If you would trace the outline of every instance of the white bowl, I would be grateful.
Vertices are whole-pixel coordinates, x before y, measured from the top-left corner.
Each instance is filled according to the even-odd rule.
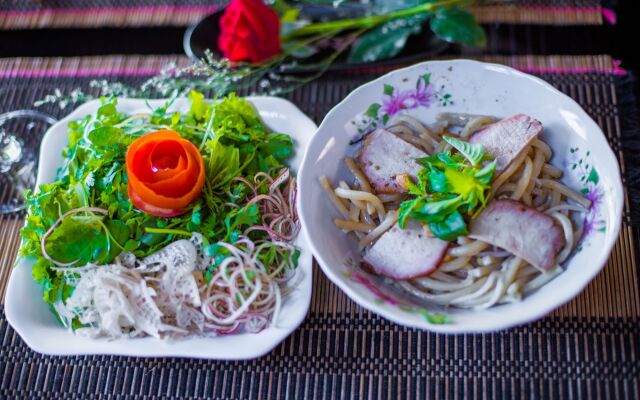
[[[29,347],[38,352],[53,355],[106,354],[152,357],[174,356],[213,359],[252,359],[266,354],[295,330],[304,319],[309,308],[312,290],[312,260],[306,238],[302,232],[296,243],[301,250],[296,288],[285,298],[279,320],[275,325],[256,334],[245,333],[228,335],[211,338],[193,338],[170,342],[152,338],[121,339],[117,340],[92,339],[73,335],[61,326],[42,299],[42,289],[31,277],[32,260],[20,259],[11,274],[6,295],[5,312],[8,321]],[[317,127],[308,117],[289,101],[273,97],[249,97],[266,124],[275,131],[287,134],[293,138],[296,154],[289,163],[294,172],[298,170],[304,151]],[[95,100],[82,105],[68,116],[50,128],[43,139],[41,146],[37,184],[55,181],[56,170],[62,165],[62,149],[68,144],[67,126],[69,122],[95,112],[100,105],[99,101]],[[132,114],[149,111],[146,100],[132,99],[119,99],[117,107],[118,111]],[[177,99],[169,110],[187,111],[190,103],[185,99]],[[166,100],[147,101],[154,108],[164,105]]]
[[[456,333],[495,331],[538,319],[575,297],[603,267],[619,234],[623,203],[623,190],[617,161],[600,128],[577,103],[542,80],[505,66],[466,60],[426,62],[392,72],[358,88],[328,113],[307,149],[299,175],[299,212],[310,241],[313,253],[326,275],[358,304],[390,320],[403,325],[439,332]],[[383,99],[391,100],[384,92],[397,94],[414,89],[425,74],[430,74],[432,94],[424,97],[431,100],[411,109],[401,111],[426,122],[433,122],[436,114],[447,111],[504,117],[520,113],[528,114],[540,120],[545,127],[543,137],[554,151],[552,163],[566,171],[563,180],[573,188],[589,190],[596,198],[596,205],[589,214],[592,229],[585,237],[580,250],[568,261],[562,274],[517,304],[500,305],[483,311],[452,309],[443,310],[425,303],[417,303],[390,289],[381,279],[352,266],[349,260],[359,261],[360,255],[354,242],[334,226],[333,219],[339,215],[318,183],[318,178],[325,174],[332,183],[351,177],[343,162],[343,157],[354,153],[358,146],[349,144],[363,118],[356,119],[356,126],[351,123],[354,115],[365,112],[372,103],[383,104]],[[442,311],[450,317],[449,324],[431,324],[424,316],[425,309]],[[567,162],[585,160],[574,170],[567,168]]]

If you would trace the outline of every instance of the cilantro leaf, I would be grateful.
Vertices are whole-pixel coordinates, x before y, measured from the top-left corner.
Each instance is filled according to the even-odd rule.
[[[258,223],[259,219],[258,206],[254,203],[242,208],[235,209],[229,213],[225,219],[225,225],[227,232],[225,239],[227,241],[235,242],[237,239],[240,233],[239,229],[249,227]]]

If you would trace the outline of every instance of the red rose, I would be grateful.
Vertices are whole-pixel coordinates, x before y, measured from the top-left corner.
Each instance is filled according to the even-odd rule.
[[[280,53],[280,36],[279,32],[280,22],[277,14],[260,0],[232,0],[220,20],[220,34],[218,40],[218,46],[225,57],[232,61],[248,61],[254,63],[258,63]]]

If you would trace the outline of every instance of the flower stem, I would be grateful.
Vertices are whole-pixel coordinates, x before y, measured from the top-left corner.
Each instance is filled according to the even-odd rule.
[[[381,24],[397,18],[404,18],[422,13],[432,13],[440,8],[467,5],[473,1],[470,0],[443,0],[435,2],[423,4],[382,15],[376,15],[325,22],[313,23],[303,26],[289,33],[281,38],[284,43],[293,39],[311,34],[332,31],[360,28],[369,29]]]

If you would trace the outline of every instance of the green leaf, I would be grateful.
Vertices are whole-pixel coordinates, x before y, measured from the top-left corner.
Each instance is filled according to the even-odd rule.
[[[49,273],[48,271],[49,263],[45,258],[40,258],[32,267],[32,276],[36,281],[41,283],[49,279]]]
[[[232,242],[236,241],[238,236],[241,232],[238,230],[241,228],[247,228],[258,223],[259,221],[259,214],[257,205],[255,203],[242,208],[238,208],[231,211],[225,219],[225,224],[227,232],[227,236],[225,240],[231,239]]]
[[[441,222],[430,222],[429,227],[434,235],[442,240],[451,241],[455,240],[458,236],[467,234],[468,232],[466,222],[460,213],[456,210],[450,214]]]
[[[413,208],[412,217],[422,222],[441,221],[445,219],[447,215],[457,209],[461,204],[462,198],[459,196],[450,199],[428,202],[424,202]]]
[[[494,162],[489,163],[479,171],[474,174],[475,177],[480,183],[485,184],[489,184],[489,183],[492,179],[495,173],[496,167],[496,161],[492,161]]]
[[[422,14],[409,17],[393,20],[383,24],[375,28],[363,35],[351,49],[348,59],[348,63],[361,63],[372,62],[392,58],[399,54],[405,46],[407,40],[410,35],[420,33],[422,29],[422,23],[428,18],[427,14]]]
[[[483,161],[485,153],[484,148],[481,144],[474,144],[467,142],[461,140],[453,137],[448,136],[444,136],[443,139],[452,146],[466,158],[473,166],[477,166]]]
[[[122,252],[129,238],[129,228],[122,220],[106,220],[105,225],[110,235],[109,239],[110,241],[109,246],[110,251],[106,258],[102,259],[100,263],[109,263]],[[117,243],[113,243],[114,240]]]
[[[139,242],[133,239],[130,239],[126,241],[124,247],[125,251],[130,252],[134,251],[135,250],[139,247]]]
[[[201,208],[200,203],[193,208],[191,216],[191,222],[195,225],[200,225],[202,221]]]
[[[472,14],[460,8],[441,8],[436,12],[435,16],[431,19],[430,26],[433,32],[440,38],[446,41],[476,47],[482,47],[486,46],[486,36],[484,30],[477,22]]]
[[[117,114],[116,104],[115,102],[115,98],[110,98],[112,99],[107,99],[103,105],[101,105],[97,111],[97,116],[100,117],[111,117]]]
[[[196,120],[202,120],[205,114],[208,107],[204,100],[204,94],[192,90],[189,94],[188,97],[191,102],[191,105],[188,113],[196,118]]]
[[[122,129],[111,126],[102,126],[91,131],[88,135],[90,141],[96,146],[108,146],[120,143],[123,140],[124,132]]]
[[[398,212],[398,222],[400,227],[404,229],[406,225],[406,221],[412,212],[414,208],[418,207],[421,204],[419,203],[425,201],[421,198],[417,198],[405,201],[400,204]]]
[[[394,87],[393,86],[388,84],[384,84],[384,86],[383,90],[384,94],[388,96],[392,96],[394,91]]]
[[[432,192],[446,193],[450,191],[451,187],[447,178],[443,170],[433,168],[428,174],[429,180],[429,187]]]
[[[207,175],[208,179],[211,183],[212,187],[216,188],[224,186],[232,180],[237,174],[240,168],[240,156],[239,149],[231,146],[225,146],[221,144],[219,139],[215,139],[207,142],[207,150],[209,157],[207,168]]]
[[[76,265],[84,265],[91,262],[99,262],[108,256],[110,248],[108,240],[101,225],[98,217],[68,217],[61,223],[49,237],[46,244],[46,249],[50,256],[58,261],[66,263],[69,262],[77,261]]]
[[[466,222],[462,214],[475,218],[486,204],[490,191],[490,183],[495,171],[495,161],[488,164],[481,169],[470,165],[465,156],[458,153],[443,152],[438,154],[422,158],[416,161],[425,167],[417,174],[418,184],[410,187],[409,193],[418,196],[402,203],[399,212],[400,227],[405,227],[406,219],[410,217],[424,223],[428,223],[435,235],[446,240],[452,240],[466,232]],[[477,161],[483,159],[484,150],[475,146],[466,146],[466,143],[453,138],[451,144],[458,147],[469,159]]]

